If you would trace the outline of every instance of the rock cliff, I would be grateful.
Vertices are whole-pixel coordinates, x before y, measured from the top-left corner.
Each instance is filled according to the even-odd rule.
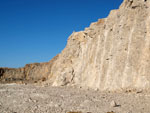
[[[52,68],[53,63],[57,58],[59,56],[55,56],[50,62],[42,63],[26,64],[25,67],[16,69],[14,68],[0,68],[0,83],[13,83],[11,82],[20,83],[33,83],[42,82],[46,81],[51,71],[51,66]]]
[[[77,85],[94,88],[98,88],[101,90],[112,90],[135,89],[150,89],[150,0],[124,0],[119,9],[117,10],[112,10],[107,18],[100,19],[96,22],[91,24],[89,28],[85,28],[85,31],[76,32],[72,33],[68,40],[66,48],[58,55],[51,61],[47,63],[33,64],[27,65],[23,68],[19,69],[7,69],[1,68],[0,73],[1,81],[4,81],[8,79],[13,78],[21,80],[23,79],[29,81],[29,80],[38,81],[42,80],[49,84],[54,86]]]

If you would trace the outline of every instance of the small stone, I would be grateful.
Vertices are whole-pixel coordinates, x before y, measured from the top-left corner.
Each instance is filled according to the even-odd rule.
[[[110,105],[113,107],[117,107],[117,105],[115,101],[111,101]]]
[[[55,107],[60,107],[62,105],[60,104],[55,104]]]
[[[95,88],[95,91],[99,91],[99,89],[97,88]]]
[[[55,104],[55,107],[59,107],[59,105],[57,104]]]
[[[79,86],[79,89],[83,88],[81,87],[83,86]]]
[[[39,101],[37,100],[33,100],[34,103],[37,103]]]
[[[135,93],[139,94],[137,93],[142,93],[144,91],[140,90]]]

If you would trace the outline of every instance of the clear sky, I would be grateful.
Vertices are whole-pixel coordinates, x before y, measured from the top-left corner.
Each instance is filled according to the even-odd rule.
[[[0,0],[0,67],[23,67],[26,63],[42,62],[46,62],[48,61],[63,50],[66,44],[67,40],[69,36],[73,31],[77,31],[84,30],[84,28],[89,26],[91,22],[95,22],[100,18],[104,18],[108,16],[109,12],[113,9],[117,9],[123,0]]]

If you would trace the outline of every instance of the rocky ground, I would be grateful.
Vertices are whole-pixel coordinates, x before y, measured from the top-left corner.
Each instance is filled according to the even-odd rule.
[[[87,89],[82,88],[64,87],[39,86],[31,85],[6,84],[1,84],[0,87],[0,113],[150,113],[150,93],[139,92],[113,93],[107,92],[103,93],[97,90]]]

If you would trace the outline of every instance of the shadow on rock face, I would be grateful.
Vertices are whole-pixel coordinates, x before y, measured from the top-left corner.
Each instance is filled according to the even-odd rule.
[[[5,69],[0,68],[0,80],[2,76],[3,76],[4,70]]]

